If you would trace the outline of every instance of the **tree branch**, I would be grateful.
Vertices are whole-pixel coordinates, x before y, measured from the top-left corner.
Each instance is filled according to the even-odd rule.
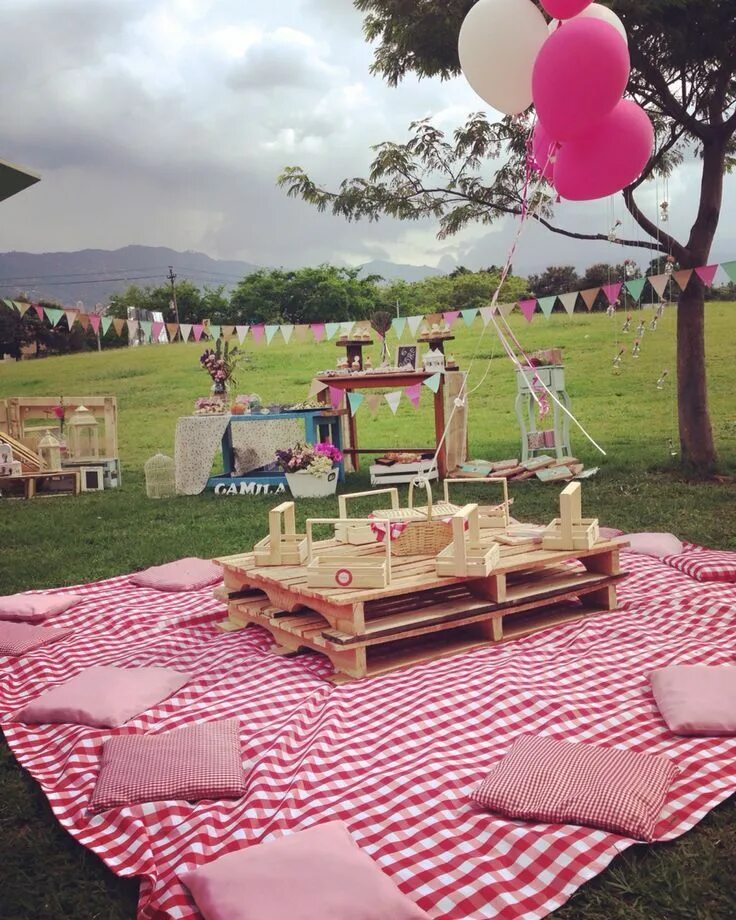
[[[658,95],[658,99],[652,101],[677,122],[682,125],[693,135],[704,141],[711,135],[711,130],[689,113],[673,94],[661,71],[654,67],[645,55],[633,43],[630,49],[632,65],[640,72],[656,91]]]
[[[634,200],[633,194],[636,184],[623,189],[623,197],[627,208],[632,216],[643,230],[651,236],[658,244],[652,248],[674,255],[678,262],[683,262],[686,252],[685,247],[668,234],[660,230],[640,209]]]

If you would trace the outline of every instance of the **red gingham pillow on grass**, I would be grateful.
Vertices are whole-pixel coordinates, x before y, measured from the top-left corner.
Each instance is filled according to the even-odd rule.
[[[555,740],[551,738],[527,735],[521,737],[482,783],[471,794],[472,798],[486,808],[512,818],[553,823],[569,823],[594,827],[622,834],[635,839],[651,841],[671,783],[678,770],[667,758],[611,748]]]
[[[0,621],[0,655],[18,656],[51,643],[70,634],[73,630],[42,627],[20,622],[12,622]]]
[[[104,745],[101,768],[90,805],[91,811],[97,813],[113,807],[166,800],[196,801],[204,799],[240,798],[245,792],[245,776],[242,761],[237,718],[215,722],[197,724],[154,735],[132,734],[113,736]]]
[[[703,551],[689,552],[663,557],[662,562],[701,582],[736,582],[736,552],[730,551],[704,550]]]

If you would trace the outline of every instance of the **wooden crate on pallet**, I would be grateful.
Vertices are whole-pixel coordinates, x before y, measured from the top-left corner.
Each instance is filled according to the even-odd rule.
[[[447,478],[444,482],[444,498],[447,505],[451,504],[449,494],[449,484],[500,485],[502,493],[502,501],[495,505],[478,505],[480,528],[497,528],[504,529],[508,527],[510,522],[509,508],[513,501],[508,494],[508,484],[506,478],[474,477],[460,477],[458,478]]]
[[[599,525],[597,519],[582,519],[581,496],[581,487],[579,482],[574,482],[563,489],[560,496],[560,517],[553,520],[547,527],[543,536],[542,544],[544,549],[555,550],[588,549],[595,545],[599,537]]]
[[[269,511],[269,535],[254,545],[254,553],[256,564],[262,566],[299,565],[307,559],[307,539],[306,534],[296,534],[295,509],[294,502],[285,502]]]
[[[347,526],[349,519],[317,518],[307,520],[307,583],[310,588],[384,588],[391,582],[391,540],[387,539],[382,543],[386,553],[379,555],[375,554],[365,555],[354,550],[352,553],[344,552],[340,554],[330,553],[322,554],[314,549],[313,532],[314,525]],[[352,523],[361,524],[370,523],[370,519],[352,519]]]
[[[486,577],[500,561],[500,545],[496,543],[481,545],[478,504],[469,504],[457,512],[452,518],[453,541],[437,554],[435,563],[437,575],[444,576]]]

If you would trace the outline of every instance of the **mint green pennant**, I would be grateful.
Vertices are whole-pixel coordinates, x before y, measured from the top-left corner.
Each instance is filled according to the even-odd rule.
[[[557,299],[556,295],[540,298],[537,299],[544,316],[547,318],[551,315]]]
[[[337,332],[340,328],[340,323],[326,323],[325,326],[326,339],[329,341]]]
[[[265,335],[266,342],[269,346],[279,328],[279,325],[270,325],[266,324],[265,327]]]
[[[721,263],[721,266],[730,278],[732,282],[736,282],[736,261],[728,261],[730,262]]]
[[[207,331],[210,336],[213,340],[217,340],[220,336],[221,330],[221,326],[219,325],[210,324]]]
[[[44,311],[52,326],[52,327],[56,325],[64,315],[64,311],[60,309],[44,307]]]
[[[392,328],[398,338],[400,339],[405,329],[406,325],[406,317],[397,317],[392,320]]]
[[[112,324],[112,317],[105,316],[101,317],[102,333],[104,337]]]
[[[461,314],[465,323],[468,327],[472,325],[476,317],[478,312],[477,308],[470,309],[465,309],[461,311]]]
[[[363,395],[357,392],[348,391],[347,395],[351,414],[354,416],[363,402],[365,398]]]
[[[641,279],[636,279],[628,280],[624,283],[626,288],[634,300],[638,301],[642,294],[643,289],[647,279],[642,277]]]
[[[423,381],[423,384],[429,388],[432,392],[436,394],[439,389],[441,381],[441,373],[437,373]]]
[[[139,324],[140,329],[143,331],[145,339],[150,339],[152,330],[152,321],[144,321],[140,320]]]

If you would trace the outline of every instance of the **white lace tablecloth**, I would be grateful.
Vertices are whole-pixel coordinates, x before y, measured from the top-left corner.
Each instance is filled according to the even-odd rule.
[[[189,416],[178,418],[175,437],[175,469],[177,493],[188,495],[200,494],[204,489],[211,474],[213,462],[220,449],[222,438],[230,421],[230,414],[217,415]],[[248,469],[254,469],[274,461],[276,450],[293,446],[305,438],[304,423],[301,419],[269,419],[264,415],[263,420],[234,423],[232,431],[233,448],[248,452]]]

